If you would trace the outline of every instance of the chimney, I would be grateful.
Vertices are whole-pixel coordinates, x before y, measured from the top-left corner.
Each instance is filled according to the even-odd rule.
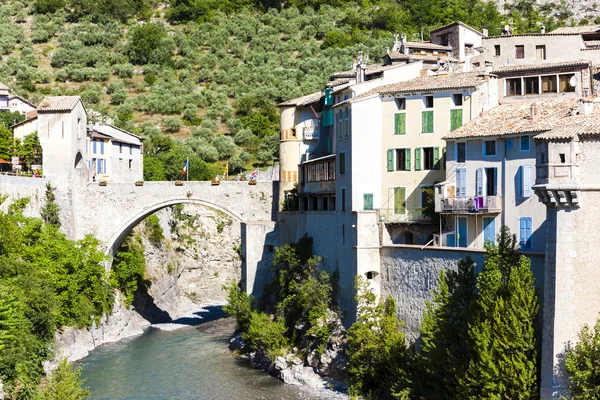
[[[588,116],[592,115],[594,106],[593,104],[593,100],[589,98],[581,98],[579,101],[579,115]]]
[[[463,72],[471,72],[471,62],[470,60],[471,56],[469,55],[465,55],[464,57],[464,61]]]
[[[482,33],[484,37],[488,37],[488,30],[487,28],[483,28],[482,31]]]
[[[530,107],[530,117],[533,118],[538,115],[538,106],[536,102],[533,102]]]
[[[487,76],[491,75],[492,71],[492,62],[488,61],[485,61],[484,74],[486,76]]]
[[[543,24],[541,27],[541,34],[545,34],[546,32],[546,28]]]
[[[408,49],[408,48],[406,45],[406,41],[407,37],[405,33],[403,33],[401,37],[401,48],[400,52],[404,54],[409,54]]]

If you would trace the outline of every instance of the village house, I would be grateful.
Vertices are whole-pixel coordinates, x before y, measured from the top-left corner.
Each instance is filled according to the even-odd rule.
[[[10,95],[11,90],[9,87],[1,83],[0,84],[0,112],[6,111],[15,112],[19,112],[25,114],[36,109],[36,106],[31,102],[25,99],[18,95]]]

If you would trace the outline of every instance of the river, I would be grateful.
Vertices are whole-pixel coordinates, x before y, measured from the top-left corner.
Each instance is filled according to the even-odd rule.
[[[229,320],[218,320],[195,327],[190,327],[172,331],[166,331],[150,328],[142,335],[99,347],[76,364],[82,366],[82,377],[86,379],[86,384],[90,389],[92,399],[142,399],[146,400],[171,399],[241,400],[268,399],[278,400],[307,399],[347,399],[347,397],[333,392],[322,390],[317,391],[292,385],[287,385],[263,372],[247,366],[245,361],[231,353],[228,347],[228,339],[234,327]]]

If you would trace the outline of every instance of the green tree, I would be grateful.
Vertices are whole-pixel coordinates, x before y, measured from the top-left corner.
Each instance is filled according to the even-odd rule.
[[[597,363],[600,358],[600,319],[598,319],[592,330],[586,323],[578,335],[578,342],[573,346],[567,349],[564,362],[566,371],[569,375],[569,380],[570,384],[569,391],[572,399],[577,400],[590,400],[600,398],[600,365]]]
[[[170,54],[166,54],[160,50],[163,48],[163,43],[167,36],[167,33],[163,25],[155,23],[149,23],[137,26],[132,29],[129,40],[129,56],[132,63],[141,65],[149,63],[156,63],[161,64],[170,62]]]
[[[129,235],[121,246],[113,262],[110,275],[110,281],[112,286],[120,290],[125,295],[125,303],[128,307],[133,303],[135,292],[139,289],[144,289],[150,286],[150,281],[145,279],[146,262],[143,243],[140,237]]]
[[[42,155],[43,157],[42,149],[37,132],[35,131],[30,134],[25,136],[21,148],[21,150],[18,155],[22,158],[26,165],[29,167],[33,164],[41,165],[42,160]]]
[[[368,282],[359,275],[356,279],[356,298],[358,305],[358,320],[348,329],[348,352],[349,356],[348,377],[352,392],[372,398],[383,398],[400,397],[404,398],[408,395],[407,350],[404,334],[401,330],[401,324],[395,314],[395,302],[390,296],[385,303],[377,300],[376,295],[369,289]]]
[[[472,399],[532,399],[538,397],[537,374],[537,333],[535,327],[539,306],[529,259],[519,253],[518,242],[515,235],[511,235],[508,227],[503,226],[498,237],[498,245],[487,244],[483,269],[477,278],[478,297],[476,314],[469,330],[472,351],[469,366],[462,386],[465,396]]]
[[[42,390],[42,398],[45,400],[81,400],[89,398],[90,394],[89,390],[83,387],[84,382],[81,378],[81,367],[74,368],[66,358],[63,358],[47,380],[46,386]]]
[[[41,216],[44,222],[57,228],[60,228],[61,225],[59,213],[59,209],[54,193],[54,188],[52,188],[51,184],[47,182],[46,189],[46,201],[44,205],[41,210]]]
[[[459,379],[464,376],[469,365],[470,357],[469,326],[472,322],[474,314],[476,299],[476,280],[473,260],[469,257],[459,260],[456,270],[441,270],[438,279],[438,286],[431,302],[427,302],[420,330],[422,345],[414,361],[415,369],[413,375],[414,389],[415,393],[426,398],[445,399],[452,399],[459,398]]]

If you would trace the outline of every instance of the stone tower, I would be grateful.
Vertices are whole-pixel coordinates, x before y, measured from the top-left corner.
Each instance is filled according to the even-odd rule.
[[[547,207],[547,235],[544,286],[541,395],[541,399],[553,399],[567,394],[568,380],[564,370],[564,357],[566,348],[577,340],[577,334],[585,323],[592,326],[600,315],[600,270],[598,266],[598,249],[600,245],[600,171],[600,124],[592,121],[553,129],[536,137],[536,179],[535,192]],[[582,103],[582,107],[589,106]]]

